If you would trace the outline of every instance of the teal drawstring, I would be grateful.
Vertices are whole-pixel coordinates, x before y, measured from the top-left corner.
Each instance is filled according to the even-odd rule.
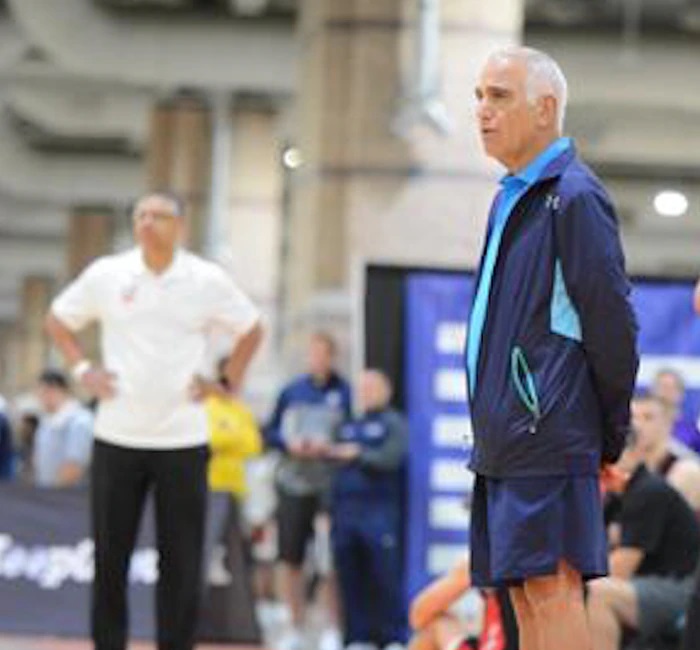
[[[541,410],[533,376],[524,353],[521,347],[515,346],[512,351],[511,356],[511,377],[520,399],[527,409],[533,416],[535,421],[530,428],[530,433],[535,433],[537,423],[541,417]]]

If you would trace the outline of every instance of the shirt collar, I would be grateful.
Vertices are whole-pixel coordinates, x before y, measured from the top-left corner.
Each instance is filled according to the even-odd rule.
[[[553,142],[524,168],[516,174],[509,174],[503,177],[500,182],[506,188],[514,185],[522,187],[524,185],[531,185],[538,181],[546,169],[551,163],[572,146],[572,142],[571,138],[565,137],[561,137]]]
[[[139,276],[152,275],[163,279],[181,276],[185,271],[185,256],[181,248],[176,249],[171,265],[160,274],[154,274],[146,265],[143,258],[143,253],[140,247],[136,246],[130,254],[129,264],[135,276]]]
[[[645,464],[641,462],[634,471],[633,471],[628,483],[627,488],[628,489],[637,483],[645,477],[649,475],[649,471]]]
[[[68,400],[54,413],[46,414],[45,420],[49,427],[56,428],[63,426],[73,414],[77,410],[80,408],[80,403],[75,399],[72,398]]]

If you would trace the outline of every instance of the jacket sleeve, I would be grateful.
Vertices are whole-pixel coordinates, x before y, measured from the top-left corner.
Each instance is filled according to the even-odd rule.
[[[265,443],[268,447],[286,451],[286,446],[282,438],[281,424],[283,415],[288,405],[288,399],[287,390],[283,390],[278,397],[275,407],[270,419],[263,428],[263,436]]]
[[[639,360],[636,345],[637,325],[630,299],[630,284],[626,275],[624,258],[614,209],[601,187],[594,187],[579,193],[562,205],[562,210],[556,216],[557,253],[561,262],[566,288],[579,316],[582,330],[582,342],[601,409],[603,420],[602,460],[606,463],[615,462],[622,452],[630,424],[630,402],[634,389]]]
[[[381,472],[393,472],[400,467],[406,454],[407,446],[407,429],[404,419],[397,413],[390,413],[385,420],[388,427],[388,433],[384,442],[380,447],[373,449],[363,449],[358,459],[360,465],[368,469]]]

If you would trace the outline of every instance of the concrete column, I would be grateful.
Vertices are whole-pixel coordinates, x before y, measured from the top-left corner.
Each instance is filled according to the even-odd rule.
[[[43,330],[44,319],[51,301],[53,285],[51,278],[39,276],[26,276],[23,281],[21,289],[21,296],[20,319],[18,326],[21,353],[21,363],[18,369],[18,388],[23,389],[28,389],[32,387],[38,375],[44,367],[48,360],[48,342]]]
[[[108,208],[76,208],[69,217],[68,234],[67,268],[69,278],[74,278],[93,260],[111,251],[115,227],[115,216],[112,210]]]
[[[153,108],[147,157],[147,188],[152,190],[167,189],[177,192],[186,201],[188,225],[188,245],[196,250],[203,250],[208,216],[209,179],[211,160],[211,138],[210,111],[204,99],[189,96],[175,98],[161,103]]]
[[[101,207],[90,208],[86,207],[80,207],[74,209],[69,216],[68,224],[67,265],[68,279],[72,280],[79,275],[81,271],[95,259],[111,252],[115,234],[116,216],[111,208]],[[80,337],[83,349],[87,357],[96,361],[100,359],[99,335],[96,325],[91,325],[80,333]],[[60,364],[60,358],[57,354],[51,361]]]
[[[17,383],[17,366],[20,356],[18,337],[18,329],[16,325],[8,323],[3,323],[0,327],[0,394],[7,398],[14,396]]]
[[[228,129],[230,140],[224,150],[230,157],[220,165],[229,175],[219,180],[222,186],[217,189],[224,195],[220,210],[224,219],[209,224],[212,232],[219,231],[219,237],[212,242],[217,251],[215,257],[232,275],[241,287],[263,311],[267,327],[263,347],[256,356],[255,367],[248,375],[247,395],[256,409],[258,396],[263,402],[269,387],[265,384],[279,372],[279,360],[277,352],[278,295],[281,207],[281,183],[282,171],[280,146],[277,136],[277,113],[264,103],[241,100],[227,114],[231,122]]]
[[[229,93],[219,93],[210,95],[211,107],[211,163],[209,209],[209,217],[206,229],[204,250],[208,257],[220,260],[230,253],[230,240],[229,219],[230,213],[231,152],[233,128],[232,122],[231,99]]]
[[[271,108],[238,106],[233,113],[233,130],[232,165],[230,169],[229,188],[230,213],[228,228],[231,255],[230,268],[241,284],[256,300],[272,308],[277,297],[277,291],[281,205],[281,190],[282,168],[280,161],[281,150],[276,135],[276,115]]]
[[[299,128],[297,142],[306,164],[294,177],[289,268],[284,269],[291,282],[292,315],[307,315],[315,297],[348,292],[352,268],[368,260],[411,265],[466,267],[476,264],[497,169],[484,160],[475,130],[473,91],[478,71],[490,50],[518,41],[522,24],[523,0],[453,0],[439,3],[440,54],[435,75],[437,96],[454,126],[447,138],[424,122],[404,124],[402,136],[396,134],[397,117],[415,94],[418,69],[414,61],[420,7],[426,0],[302,0],[299,27],[303,51],[298,96]]]

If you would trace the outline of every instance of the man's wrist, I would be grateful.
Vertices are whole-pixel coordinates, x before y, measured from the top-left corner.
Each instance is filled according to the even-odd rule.
[[[70,370],[71,375],[76,382],[81,382],[86,373],[92,368],[92,362],[87,359],[81,359],[72,366]]]

